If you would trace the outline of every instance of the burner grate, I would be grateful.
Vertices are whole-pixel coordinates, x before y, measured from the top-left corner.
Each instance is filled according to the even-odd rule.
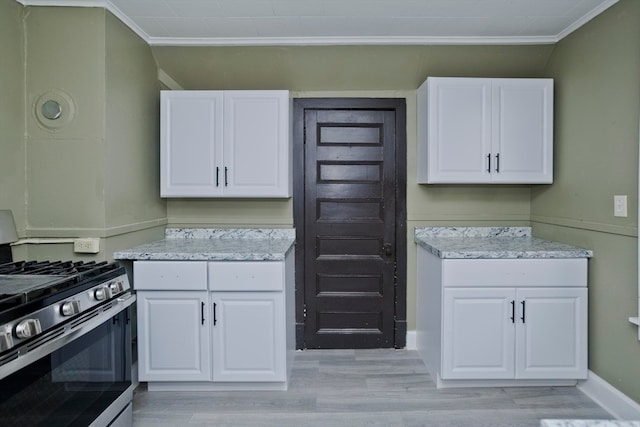
[[[0,274],[5,275],[43,275],[70,276],[75,274],[93,271],[107,265],[107,261],[98,262],[92,261],[87,262],[79,261],[18,261],[4,264],[0,264]]]

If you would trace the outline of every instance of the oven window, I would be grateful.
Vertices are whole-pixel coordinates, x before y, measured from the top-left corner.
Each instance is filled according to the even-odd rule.
[[[131,356],[129,308],[84,335],[66,344],[61,348],[1,380],[0,385],[0,414],[2,426],[87,426],[96,418],[131,385]]]

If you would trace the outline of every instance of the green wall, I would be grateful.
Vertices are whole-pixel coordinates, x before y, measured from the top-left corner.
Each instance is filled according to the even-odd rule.
[[[15,258],[111,259],[113,251],[161,237],[166,220],[166,203],[159,198],[158,124],[159,118],[159,84],[157,80],[157,67],[149,46],[133,32],[102,8],[44,7],[23,7],[13,0],[0,0],[0,29],[3,33],[1,49],[9,64],[16,64],[15,69],[7,68],[0,82],[14,98],[13,112],[8,110],[10,98],[0,100],[0,116],[12,122],[2,129],[2,150],[0,174],[2,205],[13,210],[22,237],[47,238],[101,237],[101,252],[95,255],[74,254],[71,244],[32,244],[14,247]],[[52,128],[36,118],[37,99],[52,93],[64,93],[75,110],[74,118],[61,126]]]
[[[640,1],[622,0],[617,4],[557,45],[545,70],[555,81],[555,171],[554,184],[547,187],[534,187],[532,191],[531,217],[535,235],[592,249],[595,254],[589,263],[589,369],[636,401],[640,403],[640,346],[637,327],[628,322],[627,318],[638,314],[638,253],[637,249],[638,163],[638,119],[640,112]],[[613,195],[628,195],[628,218],[613,217]]]
[[[24,42],[22,28],[22,6],[13,0],[0,0],[0,67],[0,117],[0,209],[11,209],[14,215],[19,234],[23,236],[26,225],[24,196],[26,187],[25,174],[24,114]]]

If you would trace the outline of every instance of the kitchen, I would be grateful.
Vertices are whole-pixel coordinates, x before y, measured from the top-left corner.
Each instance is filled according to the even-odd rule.
[[[635,401],[640,401],[637,361],[640,355],[636,328],[626,319],[637,312],[637,230],[636,213],[639,92],[638,69],[638,4],[631,0],[621,1],[555,45],[445,46],[188,47],[148,46],[116,18],[100,9],[29,8],[27,14],[18,2],[3,0],[0,4],[3,68],[0,114],[3,139],[1,205],[13,210],[20,236],[42,239],[75,236],[100,237],[101,253],[86,258],[109,259],[113,252],[162,238],[165,226],[291,227],[293,223],[292,200],[164,200],[159,198],[158,68],[189,89],[289,89],[294,97],[369,97],[406,98],[407,111],[407,301],[415,301],[416,248],[411,234],[414,227],[438,225],[495,225],[532,226],[536,236],[594,250],[595,256],[589,266],[589,369]],[[511,77],[553,77],[556,84],[556,140],[554,185],[548,186],[433,186],[416,184],[416,142],[415,91],[428,75]],[[43,131],[28,113],[35,98],[54,87],[66,87],[82,106],[72,128],[53,133]],[[70,245],[30,244],[13,247],[16,259],[76,258]],[[614,194],[628,194],[630,211],[628,218],[613,218],[611,204]],[[408,330],[415,329],[415,309],[407,304]]]

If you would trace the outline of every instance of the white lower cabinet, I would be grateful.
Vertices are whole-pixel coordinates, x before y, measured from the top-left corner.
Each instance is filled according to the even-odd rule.
[[[586,374],[586,304],[587,288],[444,288],[443,322],[443,357],[441,379],[540,379],[555,378],[572,379],[583,378]]]
[[[438,386],[526,385],[561,384],[587,378],[587,316],[586,259],[468,259],[441,259],[419,246],[416,326],[418,351]]]
[[[134,266],[134,287],[138,295],[139,379],[148,382],[149,390],[286,389],[295,345],[294,326],[293,258],[292,251],[285,261],[202,261],[135,261]]]

